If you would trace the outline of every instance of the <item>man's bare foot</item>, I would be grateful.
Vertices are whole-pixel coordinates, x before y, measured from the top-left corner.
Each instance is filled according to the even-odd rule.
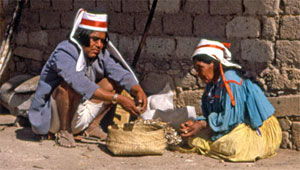
[[[56,135],[56,140],[57,144],[59,144],[61,146],[71,148],[76,146],[76,144],[74,139],[73,134],[72,134],[66,130],[60,130]]]

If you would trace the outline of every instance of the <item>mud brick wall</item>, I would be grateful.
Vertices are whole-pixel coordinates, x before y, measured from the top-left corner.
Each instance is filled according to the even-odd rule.
[[[201,38],[208,38],[232,43],[231,49],[234,61],[240,64],[256,76],[263,90],[276,108],[276,115],[279,119],[284,132],[283,147],[287,148],[300,149],[300,132],[299,128],[300,102],[300,0],[159,0],[156,11],[146,42],[137,66],[136,72],[145,91],[149,94],[158,93],[168,82],[176,93],[175,99],[176,107],[180,107],[188,105],[196,106],[197,111],[201,114],[200,103],[204,85],[192,72],[192,64],[190,56]],[[110,33],[110,38],[130,64],[140,41],[153,0],[30,0],[24,9],[17,35],[15,37],[14,58],[9,67],[10,71],[10,77],[24,73],[28,74],[37,75],[53,50],[58,42],[65,39],[72,26],[74,15],[80,7],[90,10],[108,12],[110,19],[109,27]],[[16,1],[2,0],[5,21],[9,21],[10,15]]]

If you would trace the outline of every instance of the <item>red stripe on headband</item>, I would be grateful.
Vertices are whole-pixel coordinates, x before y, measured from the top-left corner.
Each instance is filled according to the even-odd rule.
[[[82,25],[84,25],[96,27],[107,28],[107,22],[103,22],[88,20],[83,18],[81,22]]]
[[[200,45],[202,46],[198,46],[196,49],[196,50],[200,48],[209,47],[210,47],[222,50],[223,51],[224,51],[226,50],[222,47],[215,45]]]

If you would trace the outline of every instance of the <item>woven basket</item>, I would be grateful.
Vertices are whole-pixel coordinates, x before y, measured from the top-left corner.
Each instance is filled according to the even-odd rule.
[[[108,137],[106,143],[107,148],[115,155],[162,155],[167,145],[167,141],[165,137],[163,128],[157,126],[151,125],[140,125],[127,124],[121,126],[116,125],[108,127]]]

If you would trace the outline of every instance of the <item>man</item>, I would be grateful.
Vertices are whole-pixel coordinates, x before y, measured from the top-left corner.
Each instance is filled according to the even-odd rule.
[[[118,103],[125,109],[134,115],[138,115],[146,110],[147,98],[144,92],[138,83],[137,79],[124,60],[121,64],[111,54],[119,54],[108,38],[107,19],[107,14],[97,14],[89,13],[81,8],[77,13],[69,39],[62,42],[58,45],[46,63],[41,72],[39,84],[29,112],[29,119],[32,126],[33,132],[39,134],[56,133],[56,140],[59,145],[66,147],[75,147],[75,143],[73,135],[84,131],[88,135],[97,137],[101,139],[106,139],[106,135],[99,126],[100,121],[111,107],[111,103],[115,104]],[[140,106],[138,108],[134,101],[126,96],[118,95],[117,86],[121,86],[133,95]]]

